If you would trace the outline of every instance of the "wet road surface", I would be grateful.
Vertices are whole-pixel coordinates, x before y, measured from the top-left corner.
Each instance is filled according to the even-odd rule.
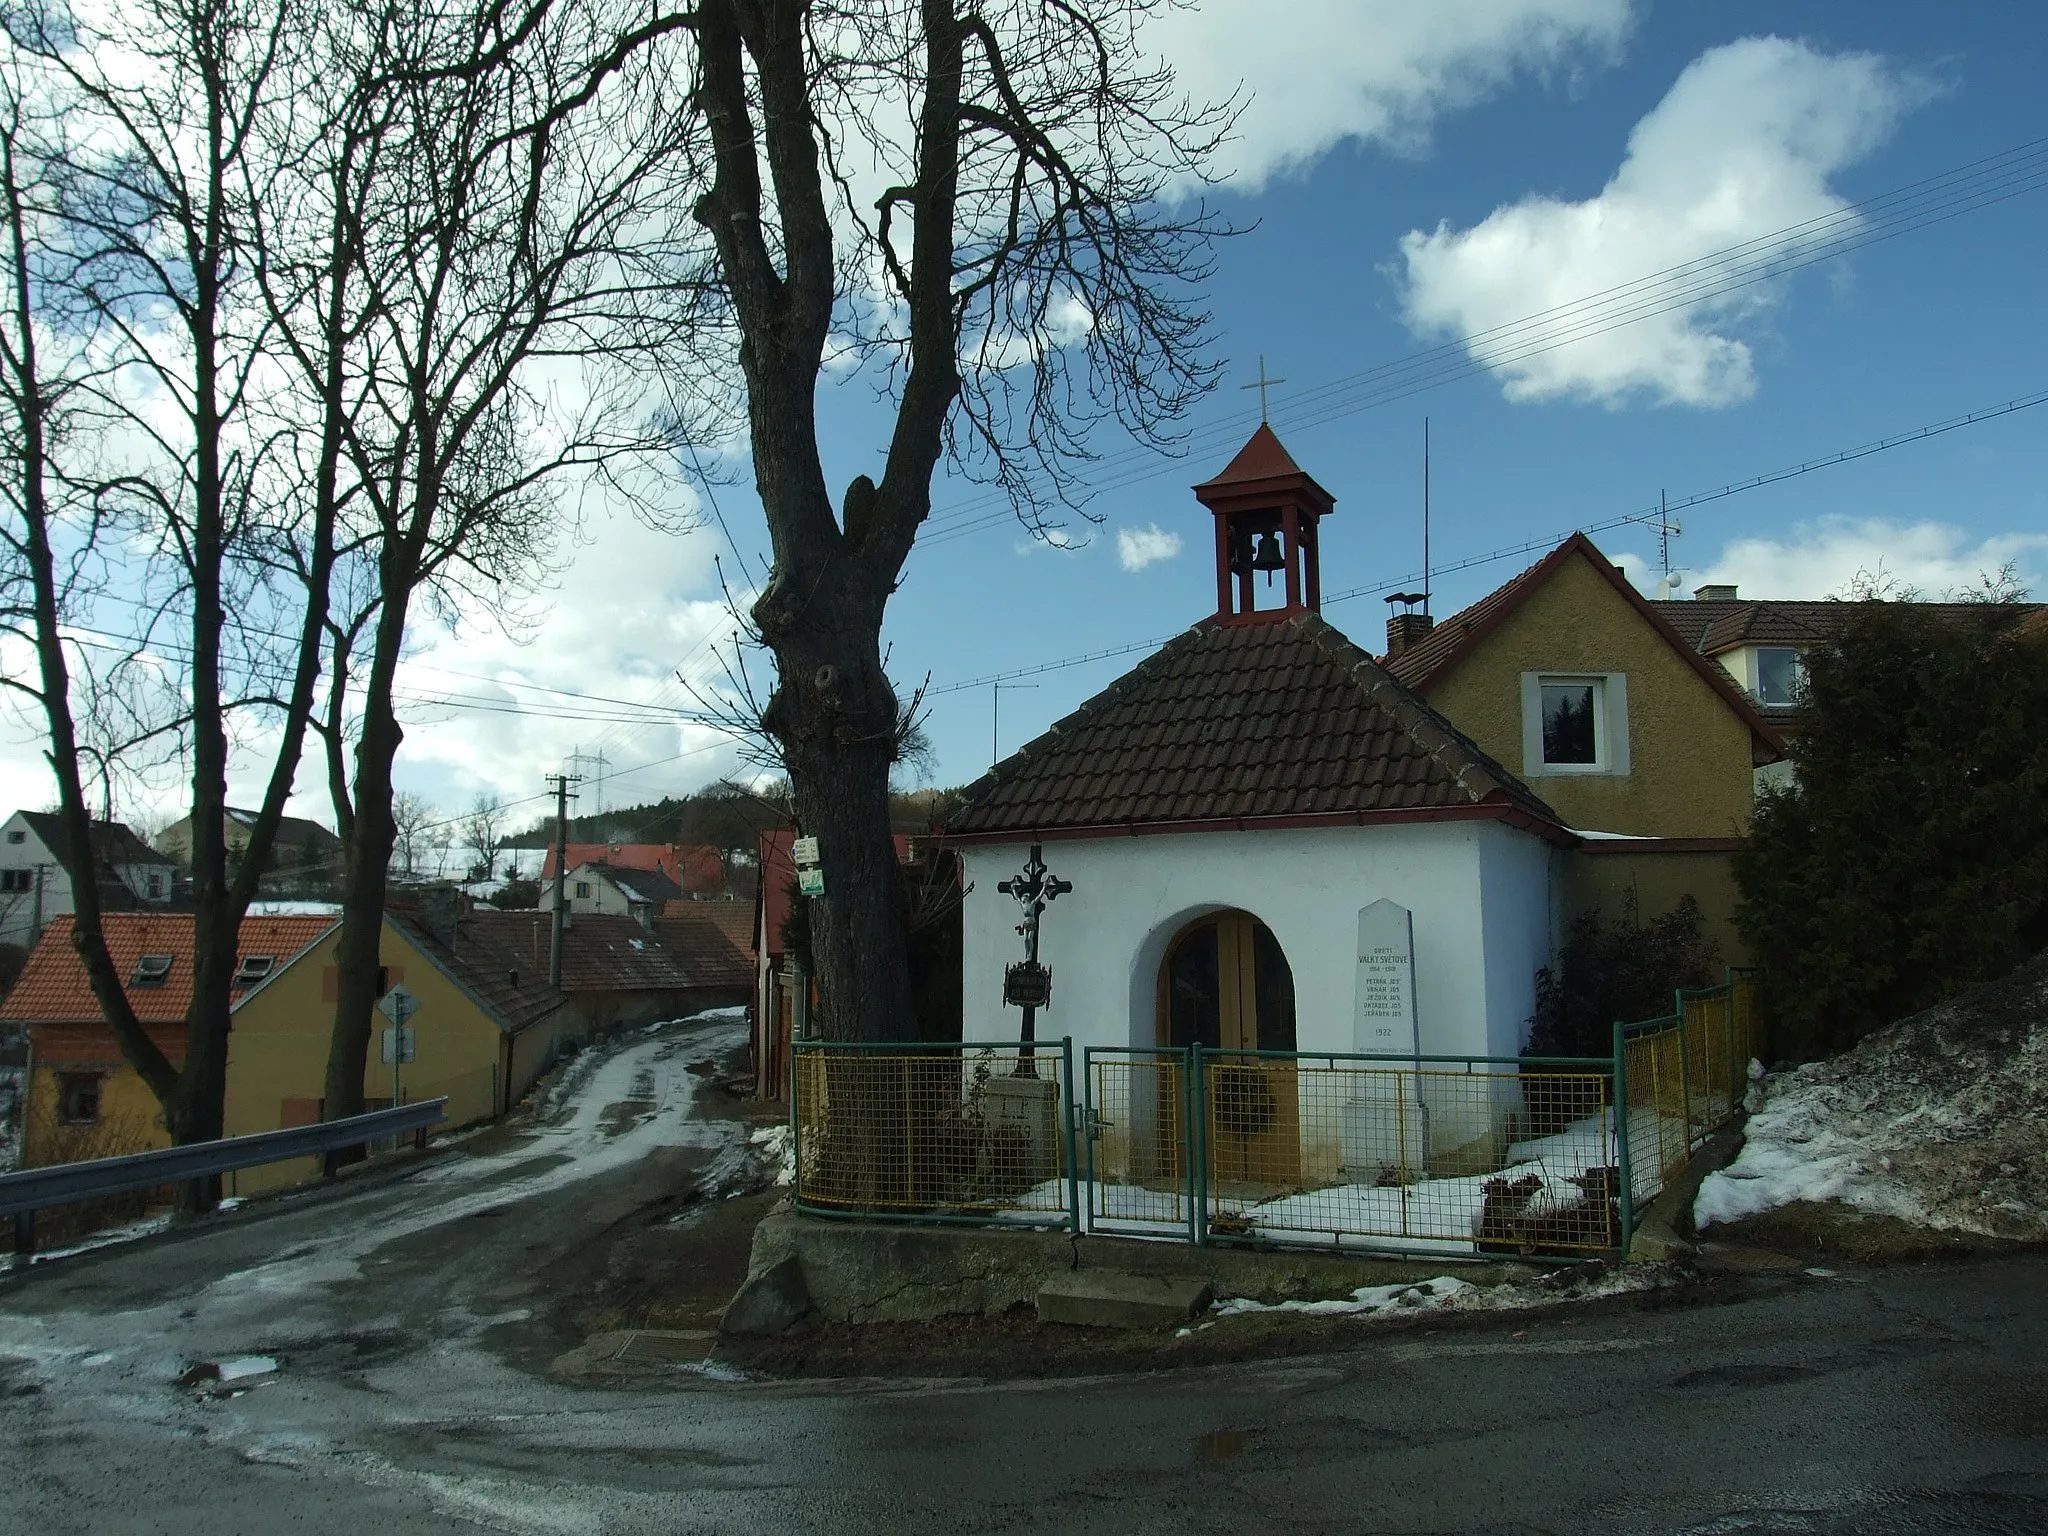
[[[1779,1533],[2048,1533],[2048,1256],[1758,1279],[1702,1305],[1686,1299],[1372,1332],[1341,1354],[1175,1372],[1048,1382],[726,1383],[681,1368],[605,1386],[553,1378],[541,1287],[550,1268],[676,1188],[730,1177],[746,1127],[702,1114],[691,1062],[739,1043],[729,1024],[643,1040],[598,1066],[557,1124],[440,1157],[414,1173],[46,1266],[0,1286],[0,1531],[505,1533],[1033,1531],[1078,1532]],[[178,1383],[192,1362],[274,1353],[285,1367],[237,1396]]]

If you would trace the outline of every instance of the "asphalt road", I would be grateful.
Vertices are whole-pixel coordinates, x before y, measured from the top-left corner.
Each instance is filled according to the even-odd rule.
[[[678,1369],[621,1388],[551,1377],[540,1287],[605,1232],[690,1183],[730,1177],[745,1127],[706,1114],[688,1062],[735,1043],[730,1029],[648,1040],[602,1066],[560,1123],[435,1160],[419,1172],[44,1266],[0,1284],[0,1530],[44,1533],[469,1532],[561,1533],[1019,1531],[1079,1532],[1790,1533],[1819,1536],[2048,1532],[2048,1257],[1756,1279],[1714,1297],[1374,1331],[1340,1354],[1169,1373],[1032,1383],[733,1383]],[[236,1396],[178,1382],[191,1363],[274,1352],[285,1368]]]

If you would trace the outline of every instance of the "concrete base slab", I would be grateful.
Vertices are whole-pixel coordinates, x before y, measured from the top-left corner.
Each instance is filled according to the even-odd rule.
[[[746,1295],[777,1266],[794,1257],[815,1319],[832,1323],[914,1322],[949,1316],[993,1315],[1036,1304],[1041,1291],[1060,1277],[1106,1273],[1207,1285],[1213,1295],[1266,1301],[1344,1297],[1358,1287],[1413,1283],[1446,1272],[1443,1261],[1216,1244],[1205,1246],[1053,1231],[856,1221],[796,1215],[785,1207],[769,1214],[755,1230]],[[1458,1276],[1484,1286],[1537,1272],[1525,1263],[1456,1265]]]
[[[1205,1280],[1164,1279],[1107,1271],[1076,1271],[1050,1279],[1037,1293],[1037,1310],[1040,1321],[1080,1326],[1143,1329],[1177,1326],[1209,1305],[1214,1291]]]

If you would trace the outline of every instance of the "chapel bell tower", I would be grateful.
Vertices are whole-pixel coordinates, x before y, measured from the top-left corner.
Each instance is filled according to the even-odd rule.
[[[1263,423],[1222,473],[1194,487],[1196,497],[1215,517],[1218,616],[1226,621],[1245,622],[1278,619],[1320,609],[1319,521],[1333,510],[1334,498],[1296,465],[1268,424]]]

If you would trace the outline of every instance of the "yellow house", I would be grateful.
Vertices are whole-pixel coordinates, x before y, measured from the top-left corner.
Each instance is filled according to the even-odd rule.
[[[388,909],[379,952],[384,991],[401,985],[417,1005],[407,1024],[413,1035],[414,1060],[394,1066],[384,1061],[382,1017],[365,1060],[366,1108],[445,1097],[447,1124],[460,1125],[501,1115],[555,1059],[573,1024],[564,998],[522,952],[495,941],[491,923],[477,921],[447,893],[433,893],[417,908]],[[228,1058],[226,1133],[233,1135],[316,1122],[322,1117],[325,1074],[337,987],[338,926],[236,1004]],[[318,1173],[318,1159],[306,1158],[231,1175],[231,1193],[245,1193],[300,1181]]]
[[[449,1124],[471,1123],[505,1111],[553,1061],[575,1021],[545,972],[458,909],[450,891],[445,902],[387,912],[380,952],[385,988],[402,984],[419,1005],[411,1020],[416,1058],[392,1073],[374,1033],[364,1069],[370,1107],[446,1096]],[[46,932],[0,1012],[0,1023],[25,1025],[31,1044],[22,1165],[33,1166],[139,1151],[169,1143],[155,1098],[124,1059],[99,1013],[62,917]],[[241,928],[227,1070],[224,1132],[232,1137],[320,1120],[336,992],[339,918],[332,916],[247,917]],[[185,913],[110,914],[104,919],[110,951],[141,1021],[174,1063],[182,1063],[190,998],[193,917]],[[245,1194],[302,1180],[318,1172],[317,1159],[307,1158],[242,1171],[228,1177],[228,1193]]]
[[[1644,916],[1665,912],[1687,893],[1698,899],[1725,956],[1739,962],[1744,955],[1732,921],[1737,899],[1729,858],[1745,844],[1754,799],[1756,769],[1783,756],[1779,731],[1725,669],[1690,646],[1585,536],[1579,533],[1480,602],[1436,625],[1413,614],[1390,620],[1387,669],[1537,792],[1580,837],[1566,886],[1570,905],[1615,910],[1632,890]]]

